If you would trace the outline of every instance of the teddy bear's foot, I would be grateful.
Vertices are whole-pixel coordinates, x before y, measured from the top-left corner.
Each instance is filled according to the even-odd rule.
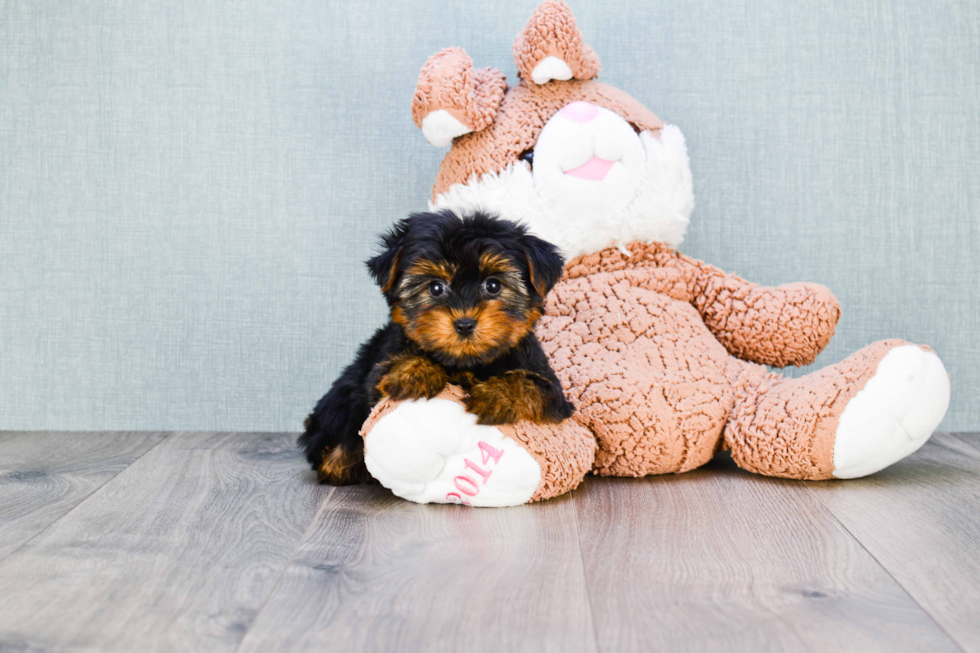
[[[445,391],[439,398],[416,400],[381,406],[365,427],[365,463],[372,476],[398,496],[419,503],[456,503],[473,506],[512,506],[527,503],[539,488],[543,476],[539,464],[525,448],[493,426],[478,425],[476,416],[466,412],[464,406]]]
[[[860,391],[848,401],[841,415],[834,442],[833,459],[833,476],[842,479],[858,478],[874,473],[911,454],[923,445],[938,426],[946,412],[950,398],[950,381],[945,369],[937,354],[915,345],[903,345],[891,349],[878,364],[877,370]]]
[[[792,380],[758,366],[740,363],[741,373],[735,385],[735,405],[723,436],[735,462],[744,469],[770,476],[814,480],[858,478],[879,471],[916,451],[939,425],[949,405],[950,382],[940,358],[930,350],[898,339],[875,342],[836,364]]]

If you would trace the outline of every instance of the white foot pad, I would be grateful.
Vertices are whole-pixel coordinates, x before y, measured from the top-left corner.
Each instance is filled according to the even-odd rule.
[[[498,428],[476,424],[477,418],[458,403],[442,399],[405,401],[377,422],[365,438],[365,463],[371,475],[398,496],[419,503],[458,503],[474,506],[511,506],[527,503],[537,489],[541,478],[540,468],[536,460],[513,440],[504,436]]]
[[[833,476],[843,479],[856,478],[874,473],[913,453],[925,443],[944,417],[950,401],[950,383],[946,370],[937,355],[914,345],[905,345],[891,350],[881,361],[876,372],[861,391],[850,400],[841,416],[835,439]]]

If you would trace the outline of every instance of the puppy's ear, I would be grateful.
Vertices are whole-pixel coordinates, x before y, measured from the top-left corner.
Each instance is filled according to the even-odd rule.
[[[549,292],[560,279],[563,271],[564,259],[554,245],[535,236],[527,234],[523,238],[528,267],[528,275],[535,290],[542,298]]]
[[[384,249],[382,253],[368,260],[366,264],[374,281],[386,295],[394,286],[397,279],[406,237],[411,228],[412,218],[407,218],[400,221],[387,233],[382,236],[381,244]]]

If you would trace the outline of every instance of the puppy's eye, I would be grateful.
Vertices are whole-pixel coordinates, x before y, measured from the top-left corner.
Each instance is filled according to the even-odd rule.
[[[487,278],[484,283],[484,288],[487,293],[492,296],[496,295],[500,293],[502,289],[502,285],[500,281],[494,278]]]
[[[430,281],[428,288],[429,292],[432,297],[439,297],[444,295],[447,290],[446,286],[443,282],[439,281]]]
[[[531,167],[533,168],[533,158],[534,154],[533,149],[534,148],[523,151],[518,157],[519,160],[524,161]]]

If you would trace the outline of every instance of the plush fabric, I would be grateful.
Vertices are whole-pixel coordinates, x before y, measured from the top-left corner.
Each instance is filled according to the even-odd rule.
[[[444,110],[471,131],[478,131],[491,124],[507,88],[506,80],[503,72],[490,68],[474,70],[472,61],[461,48],[446,48],[429,59],[421,71],[412,104],[412,116],[417,126],[424,129],[423,122],[427,115],[436,110]]]
[[[491,128],[459,138],[441,164],[432,192],[434,200],[454,184],[463,184],[489,173],[498,173],[517,160],[520,153],[533,148],[541,131],[550,118],[566,105],[575,101],[584,101],[611,109],[628,121],[646,131],[657,132],[664,123],[653,113],[623,91],[597,81],[575,81],[559,84],[555,83],[540,85],[525,80],[505,94]]]
[[[573,77],[580,80],[592,79],[600,72],[600,65],[597,55],[584,41],[575,19],[567,5],[559,2],[544,2],[537,8],[523,30],[514,41],[512,51],[519,75],[523,79],[532,79],[536,68],[542,62],[550,58],[564,63]],[[535,82],[542,85],[550,80],[540,76]]]
[[[629,258],[614,248],[569,262],[565,278],[552,292],[537,334],[578,411],[575,419],[592,430],[600,444],[594,471],[602,475],[634,476],[687,471],[705,463],[724,445],[741,467],[769,475],[813,479],[830,478],[833,470],[833,438],[842,407],[864,386],[885,354],[903,341],[877,343],[837,365],[801,379],[789,380],[748,361],[809,363],[829,340],[840,314],[839,303],[827,289],[815,284],[793,284],[787,288],[761,288],[657,244],[633,243]],[[752,336],[759,331],[769,334],[767,339]]]
[[[898,340],[875,342],[833,366],[790,380],[764,366],[809,365],[829,343],[841,314],[840,304],[827,287],[806,282],[765,288],[677,252],[694,205],[684,137],[623,92],[593,81],[545,79],[532,73],[545,59],[562,57],[576,77],[592,77],[599,63],[584,45],[566,5],[558,0],[545,0],[516,41],[514,54],[523,81],[505,94],[491,125],[455,139],[433,186],[433,207],[495,210],[505,217],[525,222],[532,232],[557,244],[568,260],[563,278],[550,293],[536,331],[569,400],[577,406],[572,421],[583,427],[596,444],[592,473],[624,477],[684,472],[706,464],[720,448],[729,449],[735,462],[746,470],[771,476],[811,480],[853,477],[876,472],[919,448],[939,424],[949,404],[949,378],[934,351]],[[578,484],[589,449],[568,422],[557,427],[529,425],[501,433],[529,452],[542,472],[526,467],[522,473],[486,480],[487,492],[507,495],[507,482],[526,488],[551,474],[556,480],[533,495],[543,499]],[[391,487],[412,470],[408,461],[396,463],[397,473],[380,473],[379,480]],[[465,423],[457,423],[453,442],[476,442]],[[387,445],[368,428],[364,431],[366,452]],[[404,410],[425,416],[427,408],[414,405]],[[397,416],[403,407],[379,406]],[[464,486],[478,482],[466,476]]]
[[[446,403],[462,404],[463,391],[455,386],[448,386],[440,395],[429,401],[395,402],[383,398],[362,428],[362,436],[371,433],[377,438],[378,424],[393,414],[402,420],[392,425],[390,438],[371,441],[365,457],[369,470],[399,496],[419,502],[450,502],[445,497],[452,494],[472,504],[502,506],[542,500],[563,494],[577,487],[592,468],[595,457],[596,443],[590,432],[571,419],[557,426],[544,426],[524,421],[512,425],[490,426],[475,425],[476,419],[460,410],[446,410]],[[516,444],[534,460],[538,467],[531,469],[521,468],[521,460],[516,463],[511,482],[497,492],[500,465],[509,464],[514,456],[505,449],[507,442]],[[484,465],[498,475],[484,482],[479,473],[467,472],[466,459]],[[499,461],[493,461],[484,455],[479,446],[482,440],[504,452]],[[462,484],[465,489],[479,488],[483,490],[470,497],[455,484],[456,477],[468,474],[469,481]],[[475,435],[469,439],[452,437],[461,432]]]
[[[612,248],[574,259],[567,264],[566,281],[602,273],[628,271],[631,282],[693,304],[709,330],[731,354],[745,360],[778,367],[810,364],[829,342],[841,313],[840,304],[827,287],[810,283],[794,283],[776,288],[763,288],[657,243],[633,243],[625,248],[629,255]]]

